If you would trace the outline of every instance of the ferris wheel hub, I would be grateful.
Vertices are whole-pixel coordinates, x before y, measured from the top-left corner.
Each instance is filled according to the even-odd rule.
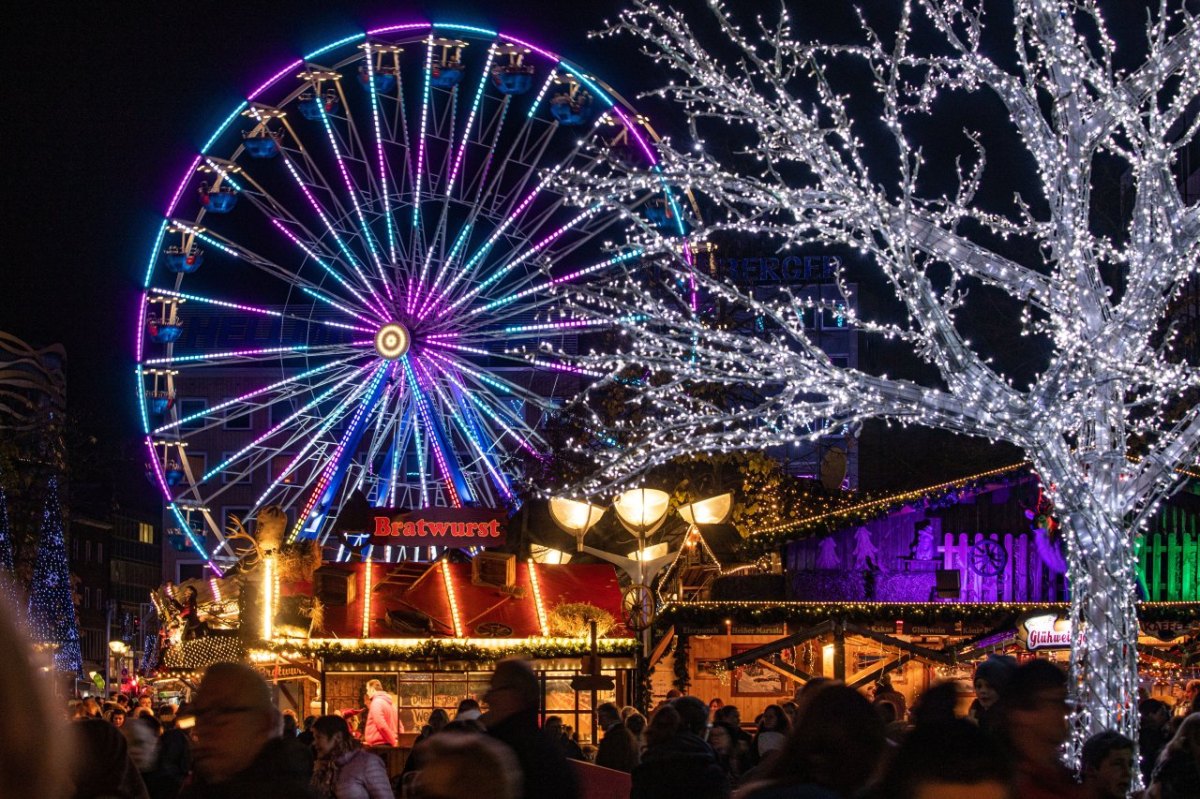
[[[380,356],[388,360],[396,360],[408,352],[411,340],[408,330],[405,326],[396,322],[382,326],[377,332],[374,339],[374,346]]]

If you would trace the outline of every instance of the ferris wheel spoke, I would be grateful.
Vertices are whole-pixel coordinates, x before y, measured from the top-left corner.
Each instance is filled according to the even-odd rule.
[[[207,481],[243,458],[245,455],[288,428],[346,386],[348,382],[361,376],[373,364],[368,364],[360,368],[347,370],[344,376],[336,375],[328,380],[336,380],[333,385],[291,413],[240,449],[206,472],[201,478],[201,482]],[[292,397],[278,397],[277,402],[290,402]],[[312,387],[314,390],[321,387],[321,383]]]
[[[538,433],[513,415],[513,409],[506,406],[496,398],[493,398],[493,408],[476,392],[469,389],[462,378],[455,373],[461,369],[461,365],[457,365],[447,359],[439,358],[444,363],[440,365],[445,376],[457,389],[489,419],[493,421],[502,431],[512,437],[517,444],[538,459],[545,458],[530,442],[536,442],[540,446],[544,447],[548,444]],[[542,405],[540,396],[535,404]]]
[[[318,354],[339,355],[362,352],[362,347],[374,344],[373,339],[345,344],[322,345],[318,346],[300,345],[246,349],[178,356],[174,354],[158,358],[145,359],[144,363],[152,366],[167,365],[180,368],[192,368],[269,361],[287,358],[308,357]]]
[[[300,387],[305,390],[312,386],[311,380],[319,375],[363,356],[365,353],[341,358],[268,385],[253,389],[231,399],[200,411],[179,418],[152,430],[152,434],[158,434],[184,426],[208,418],[224,420],[223,410],[245,404],[255,407],[261,407],[256,404],[250,405],[250,401],[271,393],[292,387]]]
[[[314,319],[294,313],[281,311],[224,300],[163,288],[153,288],[149,290],[152,297],[156,295],[196,302],[242,311],[247,313],[300,322],[306,324],[315,324],[373,335],[376,331],[376,327],[349,324],[330,320]]]
[[[434,411],[427,389],[423,386],[418,373],[419,364],[413,359],[406,356],[401,361],[424,428],[426,441],[443,478],[447,495],[453,507],[461,507],[464,501],[471,501],[473,497],[450,447],[450,440]]]
[[[248,264],[284,284],[321,293],[319,285],[301,276],[294,270],[288,268],[208,229],[200,228],[182,220],[170,219],[170,226],[193,235],[196,240]],[[359,313],[347,309],[346,313],[372,325],[376,322]],[[332,275],[333,271],[324,263],[314,258]],[[354,298],[361,300],[362,296],[352,291]],[[276,225],[283,233],[289,234],[284,227]],[[364,302],[363,307],[368,310],[373,306]],[[349,285],[343,283],[343,287],[350,291]],[[299,239],[292,239],[296,244],[300,244]]]
[[[385,155],[382,127],[380,115],[380,103],[375,75],[375,65],[370,40],[364,44],[365,62],[375,144],[375,165],[378,171],[379,188],[377,193],[386,227],[386,237],[390,263],[396,263],[397,239],[394,220],[392,215],[387,162]],[[394,72],[398,75],[399,70],[395,67]]]
[[[324,127],[331,150],[337,163],[338,169],[358,222],[363,240],[369,252],[389,301],[394,299],[389,279],[384,271],[377,243],[365,217],[359,197],[360,191],[354,183],[331,122],[323,104],[318,104],[321,121]]]
[[[469,451],[475,452],[506,501],[514,499],[511,485],[488,456],[479,438],[479,430],[472,424],[472,420],[463,413],[463,407],[458,401],[457,397],[448,396],[447,392],[439,385],[436,379],[425,372],[426,379],[440,402],[440,406],[448,416],[464,441],[468,443]]]

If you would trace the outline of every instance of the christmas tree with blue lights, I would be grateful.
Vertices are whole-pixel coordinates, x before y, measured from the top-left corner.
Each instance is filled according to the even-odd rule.
[[[56,670],[79,673],[82,669],[80,638],[73,599],[63,525],[63,513],[56,477],[51,477],[48,485],[33,573],[28,610],[31,637],[34,641],[55,647],[54,659]]]
[[[14,567],[14,543],[8,510],[7,495],[2,484],[0,484],[0,601],[9,601],[15,609],[18,595]]]

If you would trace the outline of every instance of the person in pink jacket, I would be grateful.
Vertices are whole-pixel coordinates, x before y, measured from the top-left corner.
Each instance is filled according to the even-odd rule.
[[[390,694],[384,691],[380,680],[372,679],[366,683],[366,697],[368,712],[363,735],[363,743],[367,746],[389,746],[394,747],[398,745],[398,733],[405,731],[399,721],[397,711]]]
[[[395,799],[383,761],[379,756],[362,748],[350,734],[348,726],[343,718],[330,715],[318,718],[313,724],[314,748],[317,756],[311,786],[318,799]]]

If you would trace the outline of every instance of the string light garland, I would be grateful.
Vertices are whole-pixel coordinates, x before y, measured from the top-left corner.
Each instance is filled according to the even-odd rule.
[[[1200,271],[1200,206],[1186,206],[1173,170],[1184,147],[1200,133],[1187,114],[1200,95],[1200,20],[1181,0],[1171,0],[1147,12],[1141,63],[1129,69],[1113,63],[1117,47],[1096,4],[1014,0],[1011,35],[985,23],[982,5],[943,0],[902,5],[894,36],[867,31],[855,41],[826,44],[798,36],[787,10],[744,30],[721,0],[710,0],[721,46],[704,41],[681,12],[636,0],[603,35],[629,35],[676,78],[659,91],[688,114],[690,147],[660,146],[654,174],[564,169],[558,177],[579,207],[618,207],[660,181],[695,194],[711,212],[685,243],[647,224],[626,242],[662,264],[662,281],[615,281],[573,290],[574,318],[620,319],[621,348],[574,357],[579,366],[629,378],[629,413],[607,430],[594,412],[588,422],[624,446],[591,451],[601,466],[580,493],[599,496],[629,476],[687,452],[723,452],[817,441],[835,425],[852,433],[867,419],[894,420],[1012,444],[1023,450],[1056,508],[1066,545],[1071,592],[1072,759],[1086,736],[1110,728],[1137,740],[1135,538],[1196,463],[1200,445],[1200,371],[1177,352],[1185,324],[1171,324],[1171,306]],[[837,297],[805,298],[784,290],[752,296],[681,261],[724,231],[778,242],[781,249],[814,243],[850,249],[887,282],[904,312],[902,321],[865,311],[848,258],[834,270]],[[923,148],[922,133],[949,121],[941,114],[974,96],[1002,103],[1031,173],[1015,200],[996,207],[977,200],[988,166],[983,134],[967,130],[961,147]],[[840,315],[860,336],[901,343],[939,375],[927,385],[836,364],[803,321],[824,312]],[[991,350],[1026,351],[1032,375],[1020,385],[962,332],[980,297],[1000,293],[1018,306],[1019,335],[991,342]],[[1132,206],[1110,233],[1094,230],[1099,192],[1091,192],[1100,157],[1128,176]],[[763,320],[760,332],[723,329],[692,310],[693,285],[711,302]],[[928,152],[941,154],[956,185],[940,195],[928,191]],[[707,150],[705,138],[748,143],[730,156]],[[857,68],[861,77],[853,104],[841,81]],[[736,64],[720,61],[720,50],[735,50]]]
[[[242,662],[246,660],[246,652],[238,636],[212,636],[185,641],[167,648],[162,653],[160,671],[168,673],[201,671],[210,665],[220,662]]]
[[[363,662],[387,660],[402,662],[448,661],[490,662],[513,656],[542,659],[582,657],[590,653],[590,641],[575,638],[533,638],[490,641],[483,639],[420,639],[404,642],[391,642],[376,640],[345,641],[269,642],[263,646],[266,651],[283,655]],[[598,650],[603,657],[632,657],[638,651],[639,643],[635,638],[599,639]]]

